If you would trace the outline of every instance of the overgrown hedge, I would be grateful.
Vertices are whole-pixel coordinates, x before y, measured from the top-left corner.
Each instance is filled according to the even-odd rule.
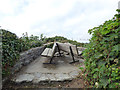
[[[17,59],[18,61],[19,56],[19,52],[20,48],[19,41],[18,37],[13,33],[10,32],[3,29],[1,29],[2,33],[1,36],[2,34],[2,76],[4,77],[10,74],[10,68],[13,67],[13,66],[16,61]]]
[[[92,39],[91,37],[90,42],[87,46],[87,48],[83,53],[85,54],[83,54],[86,61],[85,62],[86,72],[85,70],[85,75],[86,81],[87,79],[91,86],[99,88],[120,88],[120,15],[116,14],[113,19],[105,22],[104,24],[89,30],[89,33],[92,34]],[[120,10],[116,10],[119,11],[120,13]]]

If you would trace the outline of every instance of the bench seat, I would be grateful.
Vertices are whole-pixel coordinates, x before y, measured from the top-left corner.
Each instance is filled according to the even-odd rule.
[[[48,55],[50,48],[45,48],[45,49],[41,55],[44,56],[48,56]]]
[[[55,52],[56,54],[56,44],[55,42],[53,46],[51,50],[51,48],[47,48],[42,52],[41,56],[49,57],[50,58],[50,62],[48,63],[42,63],[45,64],[52,64],[52,57],[53,59]]]

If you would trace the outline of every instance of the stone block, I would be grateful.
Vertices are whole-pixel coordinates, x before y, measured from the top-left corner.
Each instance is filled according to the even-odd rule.
[[[16,77],[15,81],[16,83],[27,82],[31,82],[34,78],[35,77],[31,74],[24,74],[22,75],[18,75],[20,76]]]

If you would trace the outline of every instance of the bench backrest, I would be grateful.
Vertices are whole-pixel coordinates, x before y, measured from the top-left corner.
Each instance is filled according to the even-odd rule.
[[[74,54],[78,55],[78,50],[76,45],[71,45],[72,50]]]
[[[69,46],[63,43],[57,43],[60,50],[67,52],[70,52],[70,50]]]
[[[57,46],[56,47],[56,43],[55,42],[52,48],[51,58],[54,54],[55,54]]]
[[[78,53],[77,46],[75,45],[73,45],[69,43],[58,43],[59,49],[70,53],[70,45],[74,54],[78,55]]]

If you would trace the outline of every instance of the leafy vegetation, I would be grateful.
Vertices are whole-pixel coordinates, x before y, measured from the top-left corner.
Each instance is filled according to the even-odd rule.
[[[1,29],[2,33],[1,35],[2,39],[2,73],[3,77],[7,75],[9,75],[10,71],[10,68],[13,67],[13,66],[16,61],[17,59],[18,61],[19,55],[19,40],[17,36],[13,33],[10,32],[3,29]]]
[[[86,61],[85,62],[86,69],[84,74],[86,79],[89,83],[90,81],[91,86],[98,88],[120,88],[120,61],[119,63],[120,57],[120,24],[120,14],[116,14],[113,19],[110,20],[105,22],[104,24],[89,30],[88,33],[92,34],[92,39],[91,37],[90,42],[87,46],[87,48],[83,53],[83,55]],[[119,12],[120,12],[120,10],[116,10]]]
[[[55,42],[59,42],[66,43],[67,42],[72,44],[75,45],[83,47],[88,43],[84,44],[86,43],[81,43],[74,40],[75,41],[71,40],[70,40],[64,37],[60,36],[54,36],[56,37],[45,38],[44,43]]]
[[[42,42],[40,38],[40,41],[38,36],[33,36],[32,34],[29,38],[27,33],[26,31],[25,35],[23,32],[23,36],[19,39],[23,41],[22,44],[25,44],[21,46],[25,46],[21,48],[24,49],[21,51],[27,50],[31,48],[38,47],[42,45]]]

